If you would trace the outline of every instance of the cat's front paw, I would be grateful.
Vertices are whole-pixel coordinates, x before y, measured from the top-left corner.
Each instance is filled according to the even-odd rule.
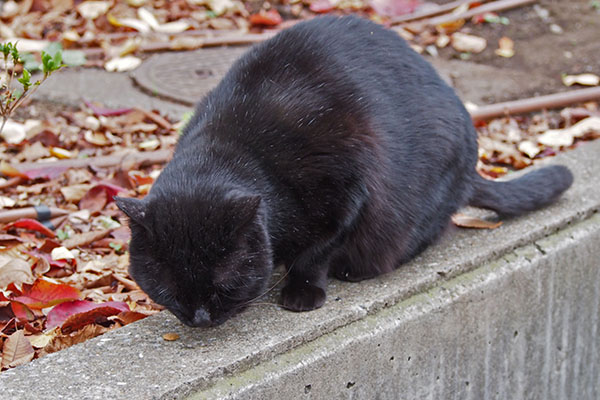
[[[323,288],[304,282],[300,283],[294,282],[290,282],[282,289],[282,304],[284,308],[293,311],[310,311],[321,307],[325,303],[326,293]]]

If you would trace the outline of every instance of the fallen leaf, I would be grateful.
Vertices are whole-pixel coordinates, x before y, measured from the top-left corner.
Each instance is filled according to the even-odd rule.
[[[4,127],[0,133],[0,135],[7,143],[12,144],[18,144],[22,142],[26,137],[26,129],[25,125],[14,121],[8,118],[5,123]]]
[[[97,324],[88,324],[79,330],[68,334],[57,334],[43,349],[45,353],[52,353],[85,341],[100,335],[110,330],[110,329]]]
[[[107,230],[97,231],[98,230],[82,233],[77,234],[63,241],[62,243],[65,247],[69,249],[81,246],[84,246],[95,241],[103,238],[108,235],[112,231],[109,229],[105,229]]]
[[[51,230],[38,221],[33,219],[27,218],[23,218],[8,224],[4,226],[4,229],[7,230],[15,228],[21,228],[36,231],[48,237],[53,238],[57,235]]]
[[[50,180],[56,178],[66,171],[69,167],[61,166],[46,166],[46,167],[30,169],[22,172],[29,180],[42,179]]]
[[[124,325],[126,325],[142,319],[150,315],[148,314],[147,314],[135,311],[126,311],[119,313],[116,317],[116,319]]]
[[[79,203],[79,209],[86,209],[93,213],[102,210],[105,205],[113,201],[113,197],[122,191],[126,191],[124,188],[106,183],[102,183],[94,186],[83,196]]]
[[[31,309],[40,309],[49,307],[66,302],[79,299],[81,295],[78,289],[65,284],[58,284],[45,279],[38,278],[31,287],[24,285],[24,289],[21,295],[11,299],[12,301],[16,301],[24,304]]]
[[[35,279],[34,278],[31,269],[31,265],[27,262],[19,258],[15,258],[3,255],[0,255],[0,289],[4,288],[11,283],[19,285],[23,283],[33,283]]]
[[[483,51],[487,46],[487,42],[484,38],[459,32],[455,32],[451,37],[451,43],[454,49],[461,52],[475,53],[479,53]]]
[[[279,24],[284,21],[276,9],[273,8],[267,11],[261,9],[259,13],[254,14],[249,17],[249,20],[252,25],[275,26]]]
[[[33,359],[34,355],[34,350],[29,341],[25,336],[23,330],[18,330],[11,334],[4,343],[2,360],[0,366],[3,369],[25,364]]]
[[[144,22],[152,29],[154,29],[159,26],[159,23],[155,16],[148,10],[145,8],[140,8],[137,10],[138,18]]]
[[[27,175],[17,169],[4,160],[0,160],[0,173],[8,177],[21,177],[19,178],[29,179]]]
[[[133,56],[125,56],[123,57],[117,57],[112,59],[105,63],[104,67],[107,71],[112,72],[121,72],[130,71],[138,67],[142,62],[140,58]]]
[[[527,140],[526,141],[520,142],[518,146],[519,151],[520,151],[528,156],[528,157],[533,159],[535,156],[541,152],[541,150],[534,142]]]
[[[215,16],[219,16],[225,13],[229,10],[233,10],[236,7],[234,2],[230,0],[206,0],[206,3],[210,9],[212,11],[217,15]]]
[[[64,198],[68,202],[77,202],[81,200],[84,196],[93,186],[92,184],[75,184],[77,185],[72,185],[60,188],[60,191]]]
[[[59,159],[68,159],[73,158],[73,153],[63,148],[57,147],[50,147],[49,152],[50,150],[50,154],[58,158]]]
[[[499,48],[495,50],[495,54],[502,57],[509,58],[513,56],[514,56],[515,52],[514,51],[514,43],[510,38],[506,37],[503,37],[499,39]]]
[[[10,306],[11,304],[11,309],[15,317],[20,321],[32,321],[36,318],[32,310],[23,304],[15,301],[11,301]]]
[[[47,346],[56,336],[60,334],[60,331],[57,327],[48,331],[34,335],[29,336],[28,338],[32,346],[36,348],[43,348]]]
[[[16,201],[9,197],[5,196],[0,196],[0,209],[3,209],[15,207]]]
[[[470,216],[460,213],[456,213],[452,215],[452,222],[457,226],[465,228],[489,229],[493,229],[497,228],[502,225],[502,221],[494,222],[489,221],[475,217]]]
[[[421,0],[370,0],[369,4],[378,15],[391,17],[403,15],[411,13],[415,11],[421,4]]]
[[[594,74],[588,73],[583,74],[575,75],[563,75],[562,80],[563,84],[567,86],[571,86],[577,84],[588,86],[596,86],[600,84],[600,77]]]
[[[101,303],[96,303],[85,300],[74,300],[76,301],[65,302],[54,307],[47,316],[46,327],[49,328],[60,326],[64,333],[78,329],[87,324],[94,323],[97,319],[119,314],[120,312],[130,311],[129,306],[124,302],[116,302],[112,301]]]
[[[86,19],[93,20],[97,18],[102,15],[106,14],[109,9],[110,9],[111,3],[107,1],[84,1],[76,7],[78,12],[82,17]]]
[[[85,101],[85,105],[97,116],[103,116],[107,117],[118,116],[126,114],[132,112],[135,108],[118,108],[114,109],[97,106],[91,102]],[[96,118],[94,122],[99,124],[99,122]]]
[[[311,1],[309,8],[312,12],[319,13],[326,13],[331,11],[334,9],[334,5],[328,0],[313,0],[315,1]]]
[[[61,247],[56,247],[51,250],[51,256],[52,260],[66,260],[73,259],[75,258],[73,254],[64,246],[59,246]]]
[[[465,24],[465,20],[463,19],[456,19],[456,20],[445,22],[436,26],[436,29],[440,34],[445,35],[449,35],[459,30]]]
[[[176,333],[170,332],[162,335],[163,339],[166,341],[174,341],[179,339],[181,337]]]

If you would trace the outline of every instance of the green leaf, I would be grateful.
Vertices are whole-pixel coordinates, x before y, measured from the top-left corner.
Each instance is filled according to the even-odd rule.
[[[84,52],[77,50],[66,50],[62,52],[64,64],[71,67],[80,66],[85,64],[87,60]]]
[[[60,229],[59,228],[56,232],[57,238],[60,240],[64,240],[70,237],[70,235],[68,231],[64,231]]]
[[[59,51],[55,53],[53,57],[53,70],[58,70],[63,65],[62,62],[62,51]]]
[[[122,245],[121,243],[110,242],[109,245],[109,247],[113,249],[117,252],[119,252],[121,251],[123,246]]]
[[[29,71],[27,69],[23,69],[21,78],[18,78],[18,81],[23,85],[24,89],[25,90],[29,89],[29,88],[32,84],[30,80],[31,79],[31,75]]]
[[[42,63],[42,67],[44,74],[48,74],[53,71],[52,70],[53,64],[53,60],[51,55],[43,51],[42,50],[41,57]]]

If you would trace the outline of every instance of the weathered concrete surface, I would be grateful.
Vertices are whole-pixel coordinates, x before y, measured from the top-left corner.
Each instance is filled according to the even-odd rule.
[[[210,388],[191,395],[189,399],[222,398],[249,399],[303,398],[322,399],[348,398],[375,399],[600,399],[600,342],[597,335],[600,329],[600,282],[598,276],[597,244],[600,240],[600,215],[596,214],[591,218],[534,243],[517,249],[500,258],[326,335],[246,371],[223,379]]]
[[[331,281],[326,306],[310,313],[291,313],[272,305],[257,305],[216,329],[188,329],[166,312],[15,369],[0,373],[0,392],[3,398],[18,399],[62,398],[93,399],[133,399],[217,396],[232,390],[241,397],[264,398],[254,393],[303,396],[305,388],[315,398],[330,398],[373,398],[370,387],[383,398],[437,398],[440,392],[443,398],[481,398],[480,394],[509,399],[517,389],[533,398],[546,398],[543,393],[560,399],[577,390],[579,398],[597,398],[599,362],[596,334],[598,330],[598,218],[595,213],[600,209],[600,161],[600,142],[594,142],[552,160],[570,166],[576,177],[575,184],[557,204],[528,216],[506,222],[501,228],[489,231],[454,230],[418,258],[393,273],[372,280],[354,284]],[[166,343],[160,336],[167,332],[179,332],[181,340]],[[266,302],[275,302],[274,294]]]

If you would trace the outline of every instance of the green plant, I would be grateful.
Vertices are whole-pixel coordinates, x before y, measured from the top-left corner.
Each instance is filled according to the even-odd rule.
[[[0,86],[0,114],[2,121],[0,128],[1,133],[8,119],[12,114],[16,108],[20,106],[26,98],[32,95],[40,84],[44,82],[52,73],[64,66],[62,59],[62,52],[58,51],[51,55],[43,51],[41,54],[41,63],[43,75],[42,79],[34,82],[31,81],[31,74],[29,70],[23,67],[20,75],[16,72],[18,64],[22,66],[24,62],[19,53],[15,44],[8,42],[3,44],[0,43],[0,53],[2,53],[4,60],[4,73],[3,81]],[[21,84],[21,88],[13,87],[15,78]]]

